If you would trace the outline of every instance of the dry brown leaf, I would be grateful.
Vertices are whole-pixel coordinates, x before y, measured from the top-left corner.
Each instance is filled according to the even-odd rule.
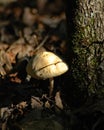
[[[63,107],[62,100],[60,95],[60,91],[58,91],[55,96],[55,103],[58,108],[63,109]]]

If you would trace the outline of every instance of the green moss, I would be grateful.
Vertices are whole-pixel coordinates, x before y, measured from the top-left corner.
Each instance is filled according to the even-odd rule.
[[[85,30],[89,31],[90,29],[90,27],[89,26],[85,26],[85,28],[77,27],[77,31],[78,30],[75,34],[73,38],[73,50],[75,54],[75,58],[73,59],[73,63],[72,67],[74,79],[77,80],[78,83],[80,83],[80,86],[78,87],[88,87],[88,91],[91,93],[93,93],[97,90],[95,89],[96,83],[96,75],[95,73],[98,66],[98,61],[96,52],[96,48],[94,44],[92,44],[92,43],[94,39],[95,35],[94,36],[93,38],[85,37]],[[93,23],[93,19],[91,22]]]

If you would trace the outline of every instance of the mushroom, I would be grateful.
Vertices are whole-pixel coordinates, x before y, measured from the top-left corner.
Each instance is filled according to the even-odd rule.
[[[37,53],[37,55],[32,57],[26,67],[27,74],[34,78],[39,79],[49,79],[50,84],[49,91],[49,96],[52,96],[52,94],[54,86],[54,77],[61,75],[67,71],[68,71],[68,67],[66,63],[63,60],[53,53],[48,51],[42,51],[44,52]]]

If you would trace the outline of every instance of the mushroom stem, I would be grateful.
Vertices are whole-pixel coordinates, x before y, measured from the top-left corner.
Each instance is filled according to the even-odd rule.
[[[49,78],[50,85],[49,88],[49,97],[51,97],[53,92],[54,86],[54,78]]]

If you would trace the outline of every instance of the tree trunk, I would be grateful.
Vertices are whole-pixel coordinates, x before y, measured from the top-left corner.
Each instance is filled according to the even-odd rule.
[[[89,94],[100,92],[99,85],[101,89],[103,85],[104,87],[104,67],[101,67],[103,63],[104,66],[104,1],[102,0],[66,0],[66,14],[68,29],[68,44],[69,50],[67,51],[72,52],[73,50],[73,54],[74,54],[72,59],[70,62],[70,67],[71,73],[73,77],[74,81],[74,85],[76,84],[78,87],[83,88],[87,88]],[[70,54],[69,52],[69,56],[70,58]]]

